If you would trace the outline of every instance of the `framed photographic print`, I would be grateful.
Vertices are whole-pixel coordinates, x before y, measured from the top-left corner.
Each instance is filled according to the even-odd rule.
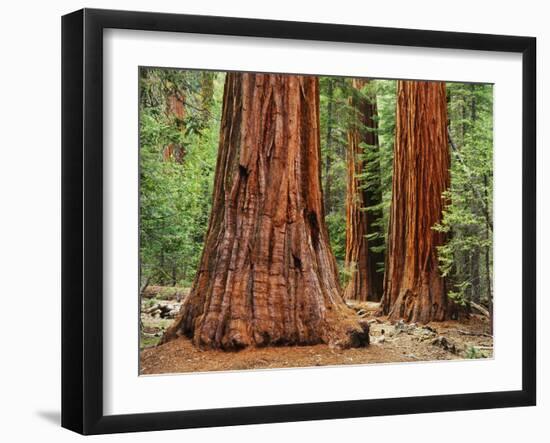
[[[84,9],[62,17],[62,169],[63,175],[62,426],[84,434],[92,434],[535,405],[536,398],[535,69],[535,38],[216,17]]]

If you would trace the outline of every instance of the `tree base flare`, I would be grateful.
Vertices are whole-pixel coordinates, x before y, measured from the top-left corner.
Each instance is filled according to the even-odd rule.
[[[179,318],[164,334],[159,344],[164,344],[183,335],[190,338],[196,346],[202,349],[219,349],[227,351],[237,351],[249,347],[284,346],[296,346],[326,344],[335,349],[342,349],[366,347],[370,344],[369,325],[366,319],[358,319],[351,313],[346,312],[344,317],[340,315],[338,319],[322,321],[317,329],[320,334],[315,334],[310,330],[305,329],[298,333],[287,335],[273,332],[273,330],[257,329],[242,321],[235,321],[226,326],[224,335],[218,336],[207,332],[208,328],[201,327],[201,322],[193,329],[185,329],[182,324],[183,317]],[[202,322],[202,318],[198,316],[197,321]]]

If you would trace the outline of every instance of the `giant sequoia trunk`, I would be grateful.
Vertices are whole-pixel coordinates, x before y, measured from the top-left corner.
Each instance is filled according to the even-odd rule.
[[[445,83],[434,82],[399,81],[394,156],[394,167],[385,282],[382,311],[392,319],[403,318],[407,321],[420,322],[438,321],[446,319],[448,302],[445,281],[441,276],[438,269],[437,247],[444,243],[444,234],[431,229],[434,225],[441,222],[445,201],[441,194],[449,188],[450,153],[448,149],[446,128],[447,116]]]
[[[327,343],[341,347],[368,345],[368,325],[358,320],[341,299],[335,260],[329,246],[327,230],[325,225],[320,176],[319,111],[318,80],[314,77],[236,73],[229,73],[226,78],[219,150],[216,169],[212,212],[199,269],[190,294],[183,303],[179,317],[163,338],[163,343],[178,335],[188,335],[198,347],[236,349],[249,346]]]
[[[352,84],[357,93],[351,98],[351,104],[356,114],[348,132],[347,172],[346,221],[346,246],[345,265],[352,270],[351,278],[344,292],[344,298],[366,301],[379,301],[382,295],[383,285],[383,274],[376,272],[377,264],[384,261],[384,254],[380,252],[375,252],[371,249],[382,246],[384,240],[379,223],[382,216],[381,210],[364,210],[367,208],[380,204],[382,198],[380,184],[374,182],[380,179],[380,166],[378,156],[370,154],[370,160],[366,159],[367,149],[371,154],[375,154],[378,149],[377,120],[377,110],[375,98],[367,99],[358,93],[368,82],[362,79],[353,79]],[[368,241],[367,236],[379,234]],[[362,177],[367,173],[369,183]]]

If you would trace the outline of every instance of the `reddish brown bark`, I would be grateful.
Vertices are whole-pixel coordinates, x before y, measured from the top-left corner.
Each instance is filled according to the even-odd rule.
[[[441,276],[438,269],[437,247],[445,242],[445,235],[432,229],[434,225],[441,222],[445,201],[441,194],[449,188],[450,178],[449,174],[450,160],[446,128],[447,116],[445,83],[431,82],[398,81],[398,93],[392,199],[390,214],[384,294],[381,305],[382,311],[392,319],[402,318],[408,321],[425,323],[434,320],[441,321],[447,317],[448,303],[445,280]]]
[[[371,176],[380,177],[380,168],[379,161],[373,159],[369,164],[365,157],[367,149],[373,151],[378,150],[377,119],[376,100],[374,96],[368,99],[358,93],[369,81],[362,79],[352,79],[352,86],[357,91],[350,101],[356,115],[352,120],[348,134],[347,168],[346,221],[346,245],[345,266],[352,271],[351,277],[345,289],[344,298],[365,301],[379,301],[382,295],[383,287],[383,274],[376,271],[378,264],[384,262],[384,254],[380,252],[375,252],[370,248],[382,245],[384,240],[378,224],[382,216],[381,210],[368,211],[364,210],[380,203],[382,198],[380,188],[373,183],[368,186],[363,176],[368,172]],[[379,234],[379,238],[368,240],[366,235]]]
[[[173,118],[179,122],[183,122],[185,115],[185,98],[180,91],[174,91],[169,94],[167,99],[166,110],[167,115]]]
[[[200,266],[190,294],[185,300],[179,317],[163,338],[164,342],[178,335],[188,335],[198,347],[236,349],[249,346],[327,343],[342,347],[368,345],[368,325],[357,319],[341,298],[335,259],[330,249],[324,215],[320,176],[319,111],[318,79],[306,76],[229,73],[226,78],[220,141],[214,186],[213,207]]]
[[[180,131],[184,131],[185,107],[185,98],[181,92],[177,91],[173,91],[167,96],[166,109],[166,115],[172,120],[173,120],[176,126]],[[182,164],[185,156],[185,148],[179,144],[174,143],[169,143],[163,150],[163,161],[173,160]]]

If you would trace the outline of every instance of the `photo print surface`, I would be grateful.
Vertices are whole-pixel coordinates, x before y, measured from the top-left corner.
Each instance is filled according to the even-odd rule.
[[[141,67],[139,71],[140,141],[140,374],[155,374],[491,358],[493,354],[492,223],[493,165],[493,86],[489,84],[212,71]]]

